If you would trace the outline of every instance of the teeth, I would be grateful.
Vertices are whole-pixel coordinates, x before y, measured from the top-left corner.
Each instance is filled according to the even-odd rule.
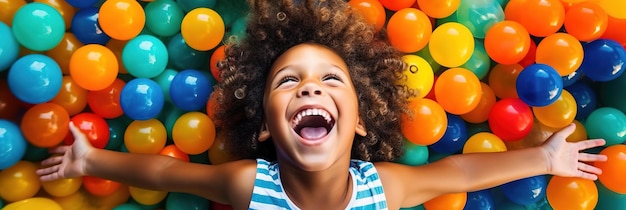
[[[304,116],[311,116],[315,115],[324,117],[324,119],[328,122],[326,123],[330,123],[332,120],[329,113],[322,109],[319,109],[314,108],[310,109],[303,110],[299,113],[298,113],[292,123],[294,127],[298,125]]]

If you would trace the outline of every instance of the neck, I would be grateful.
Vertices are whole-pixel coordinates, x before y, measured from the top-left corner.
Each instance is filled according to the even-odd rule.
[[[343,209],[349,204],[353,189],[352,179],[349,172],[349,161],[338,161],[338,163],[323,171],[305,171],[293,166],[289,164],[283,164],[288,161],[283,161],[283,163],[279,163],[281,180],[283,187],[291,201],[302,209],[336,209],[338,208]]]

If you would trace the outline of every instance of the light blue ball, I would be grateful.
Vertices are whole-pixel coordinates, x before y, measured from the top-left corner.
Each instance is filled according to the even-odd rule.
[[[17,58],[19,54],[19,45],[15,37],[12,32],[10,27],[3,22],[0,22],[0,41],[0,56],[0,72],[9,69],[9,68]]]
[[[62,41],[65,31],[65,23],[61,14],[55,9],[53,7],[43,3],[34,2],[32,3],[28,3],[17,10],[13,18],[12,27],[14,36],[20,44],[26,48],[36,51],[47,51],[57,46]]]
[[[26,152],[27,147],[27,143],[21,132],[20,128],[14,123],[8,120],[0,119],[0,170],[8,168],[12,166],[19,161],[20,161]],[[2,206],[0,202],[0,207]]]
[[[39,54],[32,54],[21,57],[17,60],[10,69],[8,73],[8,85],[10,90],[18,99],[31,104],[37,104],[49,101],[55,97],[61,89],[62,85],[62,72],[58,64],[51,58],[45,55]]]
[[[151,35],[139,35],[128,42],[124,47],[122,51],[122,61],[124,66],[131,75],[140,78],[149,78],[156,77],[164,71],[167,65],[169,57],[168,56],[168,50],[161,40]]]

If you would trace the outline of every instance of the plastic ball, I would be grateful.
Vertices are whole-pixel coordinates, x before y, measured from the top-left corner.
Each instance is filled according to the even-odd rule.
[[[107,0],[100,6],[99,13],[98,22],[105,33],[112,38],[120,40],[129,40],[140,34],[140,33],[144,27],[146,20],[144,9],[136,0]]]
[[[172,144],[165,146],[159,153],[159,154],[175,158],[183,161],[188,162],[190,161],[189,155],[176,147],[176,145]]]
[[[518,64],[505,65],[501,64],[498,64],[493,67],[489,73],[488,82],[489,85],[492,89],[496,97],[501,98],[518,98],[517,87],[517,79],[519,75],[524,69],[524,67]]]
[[[575,98],[567,90],[563,90],[560,96],[552,104],[542,107],[532,107],[533,112],[538,121],[547,126],[554,128],[562,128],[572,123],[576,116],[578,107]]]
[[[62,15],[53,7],[43,3],[33,2],[20,7],[15,14],[13,18],[12,27],[13,33],[18,42],[23,46],[28,49],[36,51],[45,51],[53,48],[61,42],[65,31],[65,25]]]
[[[168,192],[166,191],[158,191],[145,189],[131,186],[128,186],[130,194],[133,199],[134,200],[143,205],[148,206],[157,204],[163,200],[167,196]]]
[[[171,83],[174,78],[178,72],[178,71],[171,69],[165,69],[162,73],[152,79],[160,86],[163,91],[164,95],[166,101],[170,102],[172,101],[170,95],[170,89]]]
[[[3,37],[3,41],[0,44],[0,72],[9,69],[14,62],[18,58],[19,52],[20,47],[18,42],[12,32],[10,27],[3,22],[0,22],[0,37]]]
[[[428,162],[428,158],[429,154],[428,147],[414,144],[408,141],[404,141],[403,148],[403,155],[401,156],[397,159],[395,161],[401,164],[412,166],[417,166],[425,164]]]
[[[62,80],[62,87],[58,94],[49,102],[57,104],[64,108],[70,116],[77,114],[83,111],[87,104],[87,99],[88,91],[84,89],[74,82],[71,76],[64,76]]]
[[[70,74],[77,84],[87,90],[101,90],[111,85],[117,77],[118,73],[118,60],[110,49],[98,44],[89,44],[77,49],[71,56],[69,65]]]
[[[113,194],[122,186],[120,183],[113,181],[92,176],[83,176],[82,183],[83,188],[90,194],[101,197],[108,196]]]
[[[75,14],[76,10],[74,7],[65,1],[51,0],[34,0],[34,2],[37,2],[46,4],[53,7],[56,10],[60,13],[64,20],[65,28],[66,29],[72,28],[71,27],[71,22]]]
[[[79,8],[88,8],[93,6],[100,0],[65,0],[66,2],[74,7]]]
[[[608,16],[604,9],[599,5],[593,2],[583,2],[585,1],[574,4],[574,5],[566,10],[564,21],[564,25],[566,32],[581,41],[592,41],[601,37],[608,27]]]
[[[479,190],[481,191],[468,192],[467,195],[467,201],[466,205],[464,209],[469,210],[495,209],[495,206],[494,199],[489,190]]]
[[[412,90],[415,95],[408,99],[411,100],[424,97],[430,92],[434,82],[434,74],[432,69],[430,65],[422,58],[416,55],[409,55],[411,54],[402,56],[402,60],[406,63],[406,67],[402,73],[404,75],[403,80],[399,81],[403,86],[404,84],[411,92]]]
[[[154,1],[147,4],[144,9],[146,17],[146,26],[157,35],[161,36],[166,37],[172,36],[180,31],[181,24],[185,13],[181,7],[176,1],[172,0],[162,0],[158,1]]]
[[[626,140],[626,133],[622,132],[626,129],[626,115],[619,110],[611,107],[602,107],[593,111],[587,118],[584,124],[587,129],[587,131],[589,138],[601,138],[606,140],[606,146],[621,144]]]
[[[0,3],[0,22],[2,22],[6,24],[10,27],[11,27],[12,21],[14,17],[14,16],[18,9],[27,4],[27,0],[1,0]]]
[[[214,8],[216,5],[216,0],[177,0],[177,2],[180,6],[185,12],[188,12],[194,9],[199,8]]]
[[[598,39],[588,43],[583,46],[584,52],[584,58],[580,67],[585,75],[587,77],[594,81],[606,82],[615,79],[624,73],[624,69],[626,69],[626,51],[622,45],[615,41],[608,39]]]
[[[608,0],[598,0],[597,2],[606,12],[609,16],[620,19],[626,19],[626,15],[623,11],[622,8],[626,8],[626,2],[622,1]]]
[[[571,74],[579,68],[583,61],[583,48],[580,42],[576,38],[569,34],[565,33],[555,33],[546,37],[538,44],[536,52],[536,63],[546,64],[554,68],[558,72],[560,76],[565,76]]]
[[[136,120],[130,123],[126,129],[124,135],[124,143],[126,147],[130,153],[149,154],[157,154],[163,149],[165,145],[167,140],[167,136],[166,129],[160,121],[156,119],[150,119],[148,120]]]
[[[215,49],[211,55],[209,69],[210,67],[211,74],[213,77],[217,82],[221,82],[221,78],[218,66],[218,62],[225,60],[225,50],[226,46],[225,45],[221,45]]]
[[[63,74],[65,75],[70,73],[69,69],[70,63],[70,59],[72,55],[76,50],[85,45],[80,41],[79,41],[73,33],[66,32],[61,42],[54,48],[50,50],[46,51],[45,55],[46,55],[55,60],[60,67]]]
[[[474,37],[479,38],[485,38],[485,36],[488,31],[493,25],[502,21],[505,19],[503,9],[501,5],[495,1],[491,0],[477,0],[472,1],[461,1],[456,12],[456,17],[458,22],[463,25],[467,27],[471,32]]]
[[[441,105],[443,109],[449,113],[458,115],[467,113],[473,110],[477,106],[480,101],[480,98],[482,94],[480,82],[476,75],[466,69],[458,67],[460,68],[452,68],[445,71],[439,76],[434,86],[436,101]]]
[[[187,112],[179,117],[174,124],[172,131],[172,137],[175,145],[182,151],[191,155],[196,155],[204,152],[208,150],[214,142],[216,134],[215,126],[211,119],[206,114],[199,112]]]
[[[8,85],[11,91],[18,99],[31,104],[36,104],[46,102],[52,99],[57,95],[61,88],[62,82],[62,73],[60,68],[54,60],[47,56],[39,54],[30,54],[20,58],[13,64],[8,73]]]
[[[468,61],[459,67],[467,69],[474,73],[478,78],[482,80],[488,73],[491,67],[491,60],[485,49],[485,46],[483,41],[479,39],[475,39],[475,44],[474,51],[472,55]]]
[[[378,31],[384,27],[386,21],[386,17],[385,10],[382,4],[377,0],[350,0],[348,3],[359,12],[364,17],[365,21],[373,26],[375,31]]]
[[[63,197],[68,196],[78,191],[82,185],[82,179],[81,177],[77,177],[75,178],[68,178],[51,181],[42,182],[42,188],[49,194],[55,197]]]
[[[412,8],[405,8],[394,13],[389,19],[387,25],[387,30],[390,42],[392,46],[401,51],[407,53],[416,52],[424,48],[428,43],[432,33],[432,25],[428,16],[418,9]]]
[[[545,198],[546,194],[547,181],[545,175],[540,175],[521,179],[506,183],[500,186],[500,187],[504,194],[508,199],[514,203],[521,205],[527,205],[535,203],[541,199]]]
[[[415,144],[425,146],[433,144],[439,140],[445,133],[448,123],[446,114],[443,108],[436,102],[430,99],[423,98],[421,99],[416,99],[409,102],[408,107],[412,115],[402,114],[401,119],[401,132],[407,140]]]
[[[405,8],[408,8],[415,4],[416,0],[379,0],[382,5],[387,9],[393,11],[398,11]]]
[[[435,18],[444,18],[449,16],[453,14],[458,9],[461,2],[460,0],[443,0],[439,1],[421,0],[417,0],[417,4],[424,13],[430,17]]]
[[[549,105],[555,102],[559,97],[563,89],[562,80],[558,72],[550,66],[543,64],[532,64],[524,69],[518,76],[516,83],[516,87],[519,98],[527,104],[531,106],[540,107]]]
[[[210,201],[202,197],[196,195],[185,193],[174,192],[170,192],[167,197],[165,203],[165,209],[175,210],[196,209],[210,209],[209,207]]]
[[[212,83],[205,75],[205,74],[197,70],[184,70],[176,74],[172,80],[170,85],[169,94],[174,105],[185,111],[196,111],[205,107],[210,95],[213,90]]]
[[[493,133],[499,137],[504,141],[513,141],[521,139],[530,133],[534,122],[534,117],[530,107],[518,98],[507,98],[499,100],[495,103],[489,115],[488,123]]]
[[[575,119],[581,120],[585,120],[598,106],[598,100],[597,95],[594,89],[588,84],[582,81],[579,81],[565,88],[573,97],[575,101],[577,108],[576,115]],[[614,104],[604,102],[606,106],[611,106]],[[624,100],[622,99],[618,99],[622,97],[611,97],[614,98],[619,98],[616,100]],[[618,91],[619,89],[614,90]]]
[[[612,191],[608,189],[600,182],[596,182],[596,185],[598,189],[598,202],[595,208],[597,210],[607,210],[622,209],[626,209],[626,194],[617,193]]]
[[[1,171],[0,172],[0,186],[3,186],[0,189],[0,198],[5,201],[10,202],[14,202],[30,198],[36,195],[36,193],[41,189],[41,183],[38,176],[35,172],[37,170],[37,166],[33,163],[26,161],[19,161],[12,166]]]
[[[484,40],[485,49],[490,58],[501,64],[515,64],[521,61],[528,53],[530,49],[530,44],[531,40],[528,32],[522,25],[514,21],[506,20],[494,24],[486,33]]]
[[[12,210],[35,209],[57,210],[61,210],[64,209],[59,204],[52,199],[44,197],[34,197],[30,198],[26,198],[26,199],[14,202],[7,205],[2,208],[4,210]]]
[[[105,148],[108,142],[110,137],[110,133],[108,125],[106,121],[101,117],[95,114],[87,112],[83,112],[74,116],[70,119],[75,126],[85,135],[93,147],[100,148],[100,149]],[[70,145],[74,142],[74,138],[70,131],[65,140],[66,145]]]
[[[84,8],[77,11],[72,20],[72,26],[71,30],[78,40],[84,44],[96,44],[105,45],[111,38],[107,34],[103,32],[101,27],[98,23],[100,13],[99,8],[93,7],[87,7],[89,8]]]
[[[163,108],[164,102],[164,95],[162,90],[158,84],[152,80],[144,78],[135,78],[128,82],[124,87],[120,95],[120,104],[125,114],[134,120],[146,120],[157,117]]]
[[[623,28],[626,27],[626,19],[620,19],[609,16],[608,19],[607,29],[601,37],[602,38],[610,39],[615,41],[619,43],[624,46],[626,46],[626,36],[623,35]]]
[[[429,49],[434,60],[443,66],[450,67],[457,67],[467,62],[470,58],[474,49],[474,38],[470,30],[466,26],[453,22],[449,22],[441,25],[434,29],[431,36],[430,35]]]
[[[124,114],[122,108],[120,104],[120,98],[121,92],[124,87],[126,83],[120,79],[116,79],[111,85],[104,89],[95,91],[90,91],[87,95],[87,101],[91,111],[100,116],[107,119],[111,119],[119,117]]]
[[[225,32],[225,27],[224,22],[219,14],[215,11],[209,8],[197,8],[188,12],[183,19],[181,26],[181,32],[182,36],[188,45],[192,48],[201,51],[207,51],[216,47],[221,41]]]
[[[207,63],[207,59],[210,55],[210,51],[199,51],[190,47],[183,38],[181,34],[179,33],[170,38],[167,47],[169,58],[169,64],[178,69],[202,69],[206,68]]]
[[[538,37],[544,37],[557,32],[560,29],[564,22],[565,10],[562,4],[559,0],[510,0],[504,10],[505,16],[506,19],[518,22],[532,35]]]
[[[459,116],[447,113],[448,124],[445,132],[441,139],[435,143],[429,146],[429,148],[438,153],[453,154],[458,152],[462,150],[465,144],[468,139],[468,135],[466,123]]]
[[[604,155],[608,157],[607,161],[603,162],[594,162],[594,166],[601,168],[603,173],[598,176],[601,183],[608,189],[614,192],[622,194],[626,194],[626,180],[623,178],[626,174],[626,145],[619,144],[615,145],[609,146],[601,151],[599,154]]]
[[[27,110],[22,119],[20,126],[27,141],[36,146],[46,148],[55,146],[62,142],[69,130],[68,124],[70,119],[69,115],[65,109],[59,105],[52,103],[41,103],[34,106]]]
[[[481,82],[481,93],[480,100],[474,109],[467,113],[460,115],[462,119],[470,123],[481,123],[487,121],[490,112],[492,108],[496,101],[496,97],[491,87],[485,83]]]
[[[595,209],[595,207],[598,202],[598,190],[594,181],[575,177],[567,177],[553,176],[549,181],[546,191],[548,201],[554,209],[566,209],[589,210]]]
[[[164,71],[168,63],[169,56],[168,54],[168,50],[162,41],[151,35],[139,35],[127,42],[122,52],[122,61],[128,72],[133,76],[140,78],[151,78],[157,76]]]
[[[105,120],[109,126],[110,137],[105,148],[106,149],[116,151],[120,151],[120,150],[124,143],[124,135],[126,130],[128,126],[132,121],[131,119],[125,116],[123,116],[113,119],[107,119]]]
[[[467,200],[467,192],[462,192],[460,193],[453,193],[441,195],[434,198],[430,200],[425,202],[423,205],[426,209],[431,210],[462,210],[466,204]]]
[[[12,166],[22,159],[26,152],[27,147],[27,143],[21,132],[20,128],[14,123],[10,121],[4,119],[0,119],[0,159],[2,160],[0,163],[0,170],[4,170]]]
[[[506,146],[501,138],[492,133],[486,132],[478,132],[478,133],[471,135],[467,140],[463,147],[462,152],[464,154],[473,153],[496,152],[500,152],[507,151]]]

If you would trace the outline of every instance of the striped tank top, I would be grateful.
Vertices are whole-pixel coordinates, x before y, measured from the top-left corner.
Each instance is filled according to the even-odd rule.
[[[356,210],[363,209],[387,209],[387,204],[381,181],[375,168],[372,163],[358,160],[351,160],[349,171],[352,178],[354,188],[352,191],[351,199],[346,209]],[[283,188],[280,178],[278,164],[274,162],[272,163],[262,159],[257,159],[257,170],[255,183],[249,209],[287,209],[294,210],[299,209],[288,197]]]

